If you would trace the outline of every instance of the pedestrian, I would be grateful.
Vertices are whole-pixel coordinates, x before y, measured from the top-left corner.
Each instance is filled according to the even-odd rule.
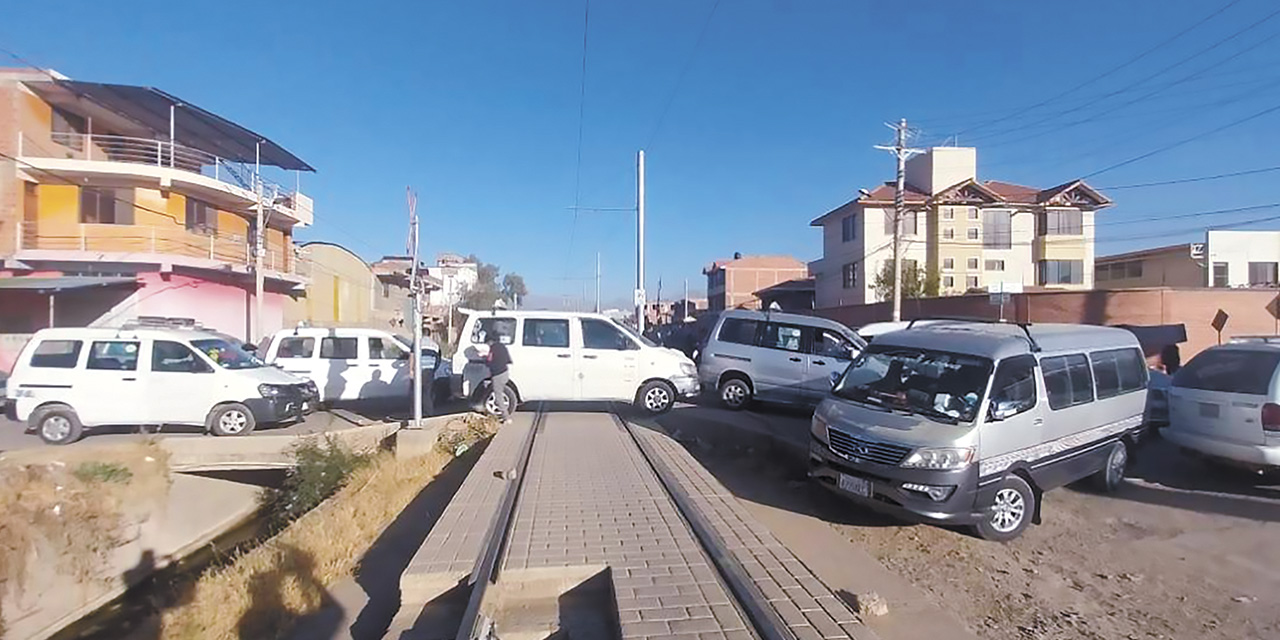
[[[509,366],[512,362],[510,354],[497,331],[493,331],[487,338],[489,349],[487,360],[490,376],[491,388],[494,394],[495,404],[501,424],[507,424],[511,422],[509,411],[512,407],[508,407],[506,401],[507,397],[505,392],[509,378]]]
[[[1166,374],[1171,376],[1177,372],[1181,367],[1180,358],[1180,351],[1177,344],[1168,344],[1163,347],[1160,354],[1161,362]]]

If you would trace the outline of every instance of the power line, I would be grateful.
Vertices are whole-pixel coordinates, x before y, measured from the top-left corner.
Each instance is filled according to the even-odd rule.
[[[700,49],[713,18],[721,0],[715,0],[702,25],[694,45],[681,70],[665,102],[653,131],[649,137],[644,148],[651,148],[655,139],[661,130],[668,112],[686,76],[690,70]]]
[[[1153,182],[1097,187],[1100,190],[1118,190],[1144,188],[1209,181],[1234,177],[1280,171],[1280,165],[1261,168],[1206,176]]]
[[[579,211],[583,142],[585,106],[585,95],[587,72],[587,61],[590,7],[590,0],[584,0],[583,34],[582,39],[581,64],[579,105],[576,152],[574,192],[574,213],[566,256],[566,272],[567,274],[572,257]]]

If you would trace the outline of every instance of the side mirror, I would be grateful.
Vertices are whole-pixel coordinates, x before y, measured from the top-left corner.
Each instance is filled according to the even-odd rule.
[[[830,386],[833,390],[839,382],[843,372],[838,372],[832,372],[829,376],[829,380]]]

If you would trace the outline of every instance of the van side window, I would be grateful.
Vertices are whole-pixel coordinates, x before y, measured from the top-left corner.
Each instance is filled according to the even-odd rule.
[[[541,319],[527,318],[524,323],[523,346],[562,348],[569,348],[569,319]]]
[[[281,339],[277,352],[276,358],[312,358],[315,347],[315,339],[311,337],[291,336]]]
[[[758,321],[738,318],[727,318],[723,322],[719,332],[719,340],[728,343],[747,345],[754,345],[756,341],[757,330],[759,325]]]
[[[471,342],[475,344],[481,344],[486,343],[489,335],[496,334],[504,345],[513,345],[516,332],[516,319],[509,317],[484,317],[478,319],[473,328]]]
[[[369,358],[377,360],[396,360],[407,357],[409,353],[392,340],[378,337],[368,337]]]
[[[1141,356],[1136,349],[1116,349],[1091,353],[1090,358],[1095,379],[1098,399],[1108,398],[1143,389],[1146,384],[1146,370]]]
[[[354,360],[358,358],[358,339],[354,337],[323,337],[321,341],[320,352],[320,358],[327,359]]]
[[[991,397],[992,403],[997,409],[1005,413],[1006,418],[1032,409],[1036,403],[1036,387],[1034,374],[1036,363],[1035,357],[1027,354],[1004,359],[998,366],[994,378]]]
[[[634,343],[611,324],[602,320],[587,318],[581,318],[581,325],[583,336],[583,345],[586,349],[609,350],[628,350],[634,348]]]
[[[165,372],[186,373],[211,372],[212,368],[197,357],[193,351],[185,345],[177,342],[158,340],[153,343],[151,368],[152,372]]]
[[[774,323],[766,323],[760,342],[760,346],[768,348],[797,352],[803,349],[803,339],[804,329],[799,326]]]
[[[844,360],[851,360],[853,351],[852,344],[840,334],[829,329],[818,329],[813,346],[813,351],[815,355],[831,357]]]
[[[86,368],[92,370],[137,371],[139,343],[134,341],[97,341],[92,343],[87,362]]]
[[[82,345],[82,341],[70,340],[45,340],[38,345],[31,356],[30,366],[37,368],[75,368]]]
[[[1082,353],[1043,358],[1040,363],[1044,378],[1050,407],[1056,410],[1093,401],[1093,380],[1088,360]]]

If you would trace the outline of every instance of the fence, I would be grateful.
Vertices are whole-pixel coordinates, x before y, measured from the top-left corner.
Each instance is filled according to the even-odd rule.
[[[182,256],[245,265],[254,263],[251,238],[240,234],[219,233],[215,231],[191,230],[179,226],[166,227],[83,223],[57,226],[27,222],[17,224],[15,232],[17,250],[55,250],[112,253],[133,253]],[[282,273],[297,273],[289,245],[267,240],[263,266],[269,270]]]

